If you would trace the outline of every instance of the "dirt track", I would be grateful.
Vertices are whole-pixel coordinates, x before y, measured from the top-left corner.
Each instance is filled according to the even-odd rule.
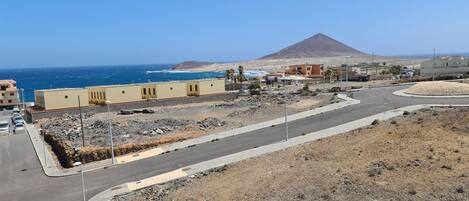
[[[372,126],[289,149],[231,165],[225,171],[217,171],[193,179],[187,178],[177,184],[154,186],[123,196],[118,200],[282,200],[350,200],[354,201],[371,200],[469,200],[469,108],[447,109],[435,108],[407,115]]]

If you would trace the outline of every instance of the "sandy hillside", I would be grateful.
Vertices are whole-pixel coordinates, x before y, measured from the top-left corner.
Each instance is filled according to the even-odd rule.
[[[286,66],[296,64],[302,64],[306,63],[313,64],[323,64],[326,66],[337,66],[344,63],[357,64],[363,62],[371,62],[371,57],[355,57],[347,58],[339,56],[340,57],[323,57],[309,58],[287,59],[263,60],[256,60],[244,61],[229,63],[219,63],[208,65],[206,65],[191,69],[195,71],[202,71],[225,70],[231,68],[237,68],[240,64],[247,70],[260,70],[273,71],[281,69]],[[376,57],[374,61],[377,62],[385,62],[390,65],[395,64],[410,66],[419,66],[422,60],[414,59],[403,59],[384,57]]]
[[[436,108],[425,110],[384,122],[380,122],[377,126],[373,126],[318,141],[231,165],[224,169],[197,176],[193,179],[187,179],[167,185],[155,186],[119,197],[117,200],[280,200],[348,200],[352,201],[379,200],[469,200],[469,163],[468,159],[469,149],[469,108],[447,109]]]

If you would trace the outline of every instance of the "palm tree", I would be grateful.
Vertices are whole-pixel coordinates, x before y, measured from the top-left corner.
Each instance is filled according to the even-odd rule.
[[[244,67],[240,65],[238,68],[238,81],[239,81],[241,85],[241,89],[242,89],[242,85],[243,81],[246,81],[247,80],[244,74]]]
[[[233,90],[233,82],[237,83],[236,82],[235,75],[235,70],[233,69],[230,69],[226,70],[226,76],[225,74],[226,79],[230,80],[231,84],[231,85],[230,89]]]

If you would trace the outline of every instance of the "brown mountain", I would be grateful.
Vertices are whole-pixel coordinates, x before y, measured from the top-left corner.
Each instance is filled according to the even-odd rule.
[[[276,59],[299,58],[325,57],[342,56],[366,56],[366,54],[360,51],[346,45],[322,33],[319,33],[315,35],[302,41],[287,47],[275,53],[264,56],[258,59]]]
[[[213,64],[213,62],[195,61],[184,61],[183,63],[177,64],[171,67],[171,70],[182,70],[196,68],[201,66]]]

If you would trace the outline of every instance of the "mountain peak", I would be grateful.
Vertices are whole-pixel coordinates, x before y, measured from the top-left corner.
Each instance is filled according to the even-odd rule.
[[[261,59],[276,59],[299,58],[323,57],[344,56],[365,56],[366,54],[342,43],[322,33],[317,33],[311,37],[287,47],[277,52],[260,58]]]

